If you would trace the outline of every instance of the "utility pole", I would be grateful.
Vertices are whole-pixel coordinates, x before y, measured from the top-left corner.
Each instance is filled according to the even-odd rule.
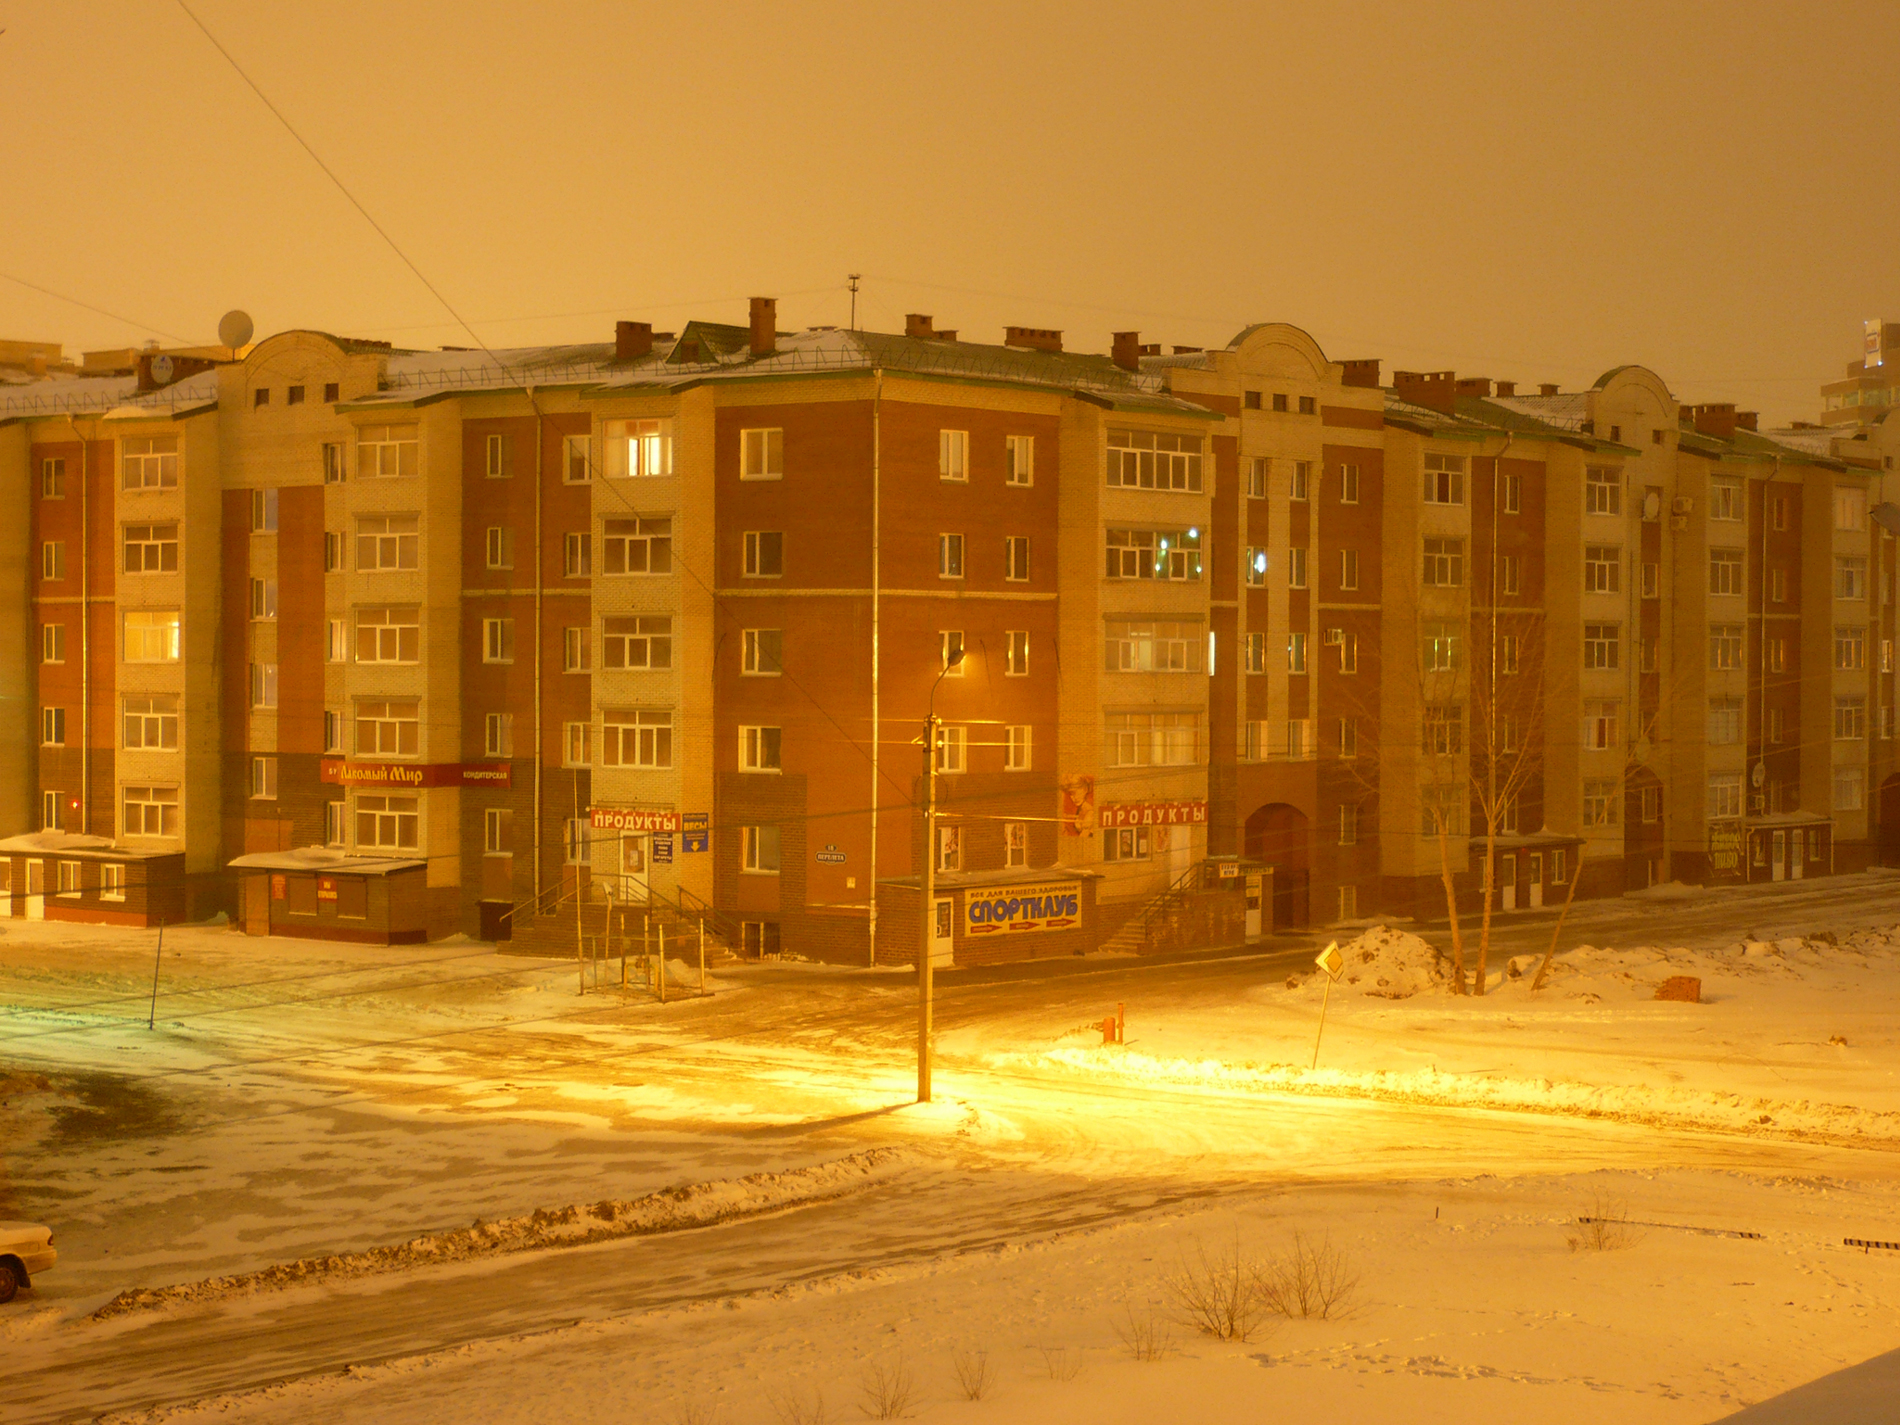
[[[859,290],[860,274],[854,273],[848,275],[848,287],[851,299],[850,330],[857,331],[857,295]]]
[[[932,994],[933,990],[931,956],[935,928],[934,879],[935,768],[938,719],[934,712],[934,687],[933,706],[925,723],[923,776],[924,786],[924,840],[921,891],[922,910],[920,919],[918,1057],[918,1079],[917,1102],[928,1103],[932,1098],[931,1080]]]

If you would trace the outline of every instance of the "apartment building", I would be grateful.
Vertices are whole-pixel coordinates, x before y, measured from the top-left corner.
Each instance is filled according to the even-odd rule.
[[[1219,350],[1162,349],[1122,332],[1106,356],[1064,351],[1061,332],[1012,326],[999,344],[965,341],[919,314],[899,333],[777,329],[774,303],[756,298],[746,324],[618,325],[613,342],[525,350],[421,352],[293,330],[225,359],[135,357],[131,375],[38,374],[0,389],[0,487],[21,511],[0,551],[25,615],[0,622],[0,666],[34,702],[0,739],[0,889],[13,913],[145,923],[226,909],[250,932],[401,942],[463,931],[553,950],[645,920],[710,928],[740,950],[901,962],[920,954],[924,858],[936,877],[930,953],[959,961],[1088,949],[1188,886],[1271,884],[1265,924],[1319,923],[1442,907],[1446,880],[1472,906],[1489,872],[1501,911],[1656,883],[1812,875],[1900,857],[1900,781],[1892,765],[1894,531],[1887,424],[1761,432],[1731,407],[1681,408],[1654,372],[1623,366],[1581,393],[1539,388],[1331,359],[1297,327],[1256,324]],[[936,838],[924,845],[922,727],[938,716]]]

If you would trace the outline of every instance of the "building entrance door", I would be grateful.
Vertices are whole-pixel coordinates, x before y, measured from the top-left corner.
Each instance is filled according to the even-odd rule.
[[[1542,853],[1532,853],[1529,857],[1529,870],[1528,885],[1529,907],[1533,909],[1540,908],[1543,903],[1543,891],[1544,857]]]
[[[954,962],[954,899],[947,897],[935,899],[930,952],[930,963],[933,968],[952,966]]]
[[[1787,835],[1785,831],[1777,830],[1772,833],[1771,868],[1771,880],[1778,881],[1785,879],[1787,854]]]
[[[252,936],[267,936],[269,932],[270,888],[270,875],[254,874],[243,877],[243,916],[245,934]]]
[[[1504,910],[1511,911],[1516,909],[1517,893],[1516,881],[1517,871],[1517,859],[1515,854],[1504,855],[1500,860],[1499,880],[1501,889],[1501,905]]]
[[[621,895],[626,904],[646,905],[650,898],[650,868],[651,836],[643,833],[622,836],[621,841]]]
[[[1806,836],[1797,830],[1790,837],[1790,878],[1797,880],[1804,879],[1806,840]]]
[[[26,876],[25,917],[33,919],[43,919],[45,908],[44,888],[45,864],[42,860],[29,860],[25,862]]]
[[[1245,881],[1245,935],[1248,940],[1258,939],[1262,933],[1262,879],[1259,872],[1247,874]]]

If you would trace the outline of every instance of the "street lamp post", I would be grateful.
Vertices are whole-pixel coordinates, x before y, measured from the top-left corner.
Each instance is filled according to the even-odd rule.
[[[935,936],[935,783],[939,721],[934,711],[934,698],[944,676],[964,660],[961,647],[950,651],[936,682],[932,686],[923,737],[924,835],[920,925],[917,1102],[928,1103],[932,1096],[932,1070],[933,978],[931,954]]]

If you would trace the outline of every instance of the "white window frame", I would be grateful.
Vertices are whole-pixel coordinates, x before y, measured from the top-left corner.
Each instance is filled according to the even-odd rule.
[[[969,432],[965,430],[942,429],[939,433],[939,479],[948,482],[967,483],[969,478]]]
[[[782,730],[779,726],[759,725],[741,725],[738,729],[738,769],[743,772],[777,775],[783,773],[783,741]]]
[[[1013,487],[1031,487],[1034,482],[1034,459],[1035,437],[1031,435],[1005,435],[1006,485]]]
[[[783,445],[783,428],[742,428],[740,435],[740,480],[781,480],[784,474]]]

